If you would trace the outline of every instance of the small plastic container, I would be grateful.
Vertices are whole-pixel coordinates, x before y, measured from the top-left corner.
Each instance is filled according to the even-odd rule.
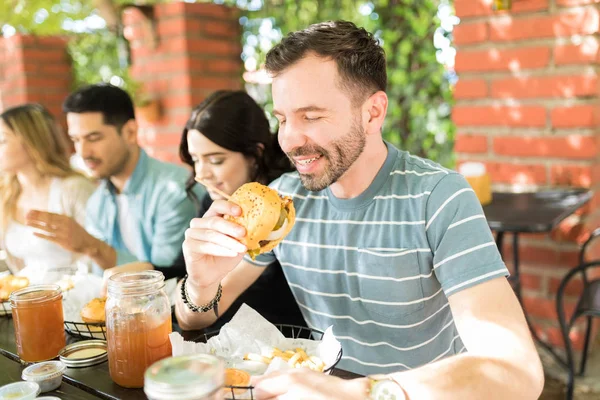
[[[49,361],[32,365],[24,369],[22,373],[22,379],[29,382],[34,382],[38,384],[42,393],[43,393],[57,389],[61,385],[63,374],[66,368],[66,367],[61,361]]]
[[[40,387],[37,383],[33,382],[16,382],[0,387],[0,399],[21,400],[31,400],[35,399],[40,392]]]
[[[223,400],[225,396],[224,385],[224,363],[216,357],[205,354],[190,355],[166,358],[151,365],[145,372],[144,392],[150,400]]]
[[[38,397],[34,400],[62,400],[58,397],[52,396],[44,396],[40,397]]]

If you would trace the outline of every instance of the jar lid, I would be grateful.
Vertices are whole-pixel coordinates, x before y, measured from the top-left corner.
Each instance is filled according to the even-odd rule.
[[[107,342],[103,340],[85,340],[68,345],[59,352],[59,358],[67,367],[76,368],[92,366],[106,361],[108,357],[107,348]]]
[[[0,387],[0,398],[5,399],[13,399],[17,400],[22,399],[34,399],[41,392],[39,384],[32,382],[16,382]]]
[[[66,368],[66,365],[59,361],[49,361],[34,364],[24,369],[22,373],[22,379],[26,381],[37,382],[48,380],[61,376]]]
[[[223,362],[215,356],[204,354],[189,355],[167,358],[154,363],[145,371],[144,392],[148,397],[157,400],[185,400],[201,398],[222,389],[224,382],[224,369]]]

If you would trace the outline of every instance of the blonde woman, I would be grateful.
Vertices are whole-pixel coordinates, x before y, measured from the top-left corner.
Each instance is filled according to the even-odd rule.
[[[95,188],[94,184],[70,168],[67,139],[51,114],[40,104],[26,104],[8,109],[0,115],[0,244],[8,253],[9,268],[14,272],[28,277],[32,283],[49,283],[59,280],[62,276],[76,271],[80,256],[66,250],[46,239],[47,235],[35,228],[26,225],[28,218],[37,212],[42,211],[69,216],[77,220],[80,224],[84,223],[86,201]]]

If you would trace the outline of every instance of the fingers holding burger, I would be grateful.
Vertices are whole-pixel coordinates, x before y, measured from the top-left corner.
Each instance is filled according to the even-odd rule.
[[[239,216],[226,215],[225,218],[245,227],[247,235],[239,241],[245,244],[252,259],[258,255],[269,251],[276,247],[291,230],[295,222],[295,210],[292,199],[286,196],[281,196],[274,189],[256,182],[252,182],[243,185],[235,191],[229,200],[240,206],[243,213]]]

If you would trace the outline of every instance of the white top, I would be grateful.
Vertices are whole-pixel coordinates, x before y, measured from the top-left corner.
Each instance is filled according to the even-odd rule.
[[[136,240],[139,235],[138,233],[139,229],[136,225],[134,219],[128,217],[129,215],[129,205],[127,196],[123,194],[116,195],[117,200],[120,234],[123,242],[131,254],[137,254],[137,242]]]
[[[61,247],[51,242],[33,235],[36,229],[13,221],[8,224],[4,244],[11,260],[24,266],[18,274],[29,278],[30,282],[34,284],[43,283],[51,283],[56,281],[66,274],[73,274],[84,260],[78,255],[65,250]],[[95,188],[94,184],[80,175],[66,178],[54,178],[50,184],[48,206],[46,211],[66,215],[72,217],[83,226],[85,221],[85,209],[87,200]]]

